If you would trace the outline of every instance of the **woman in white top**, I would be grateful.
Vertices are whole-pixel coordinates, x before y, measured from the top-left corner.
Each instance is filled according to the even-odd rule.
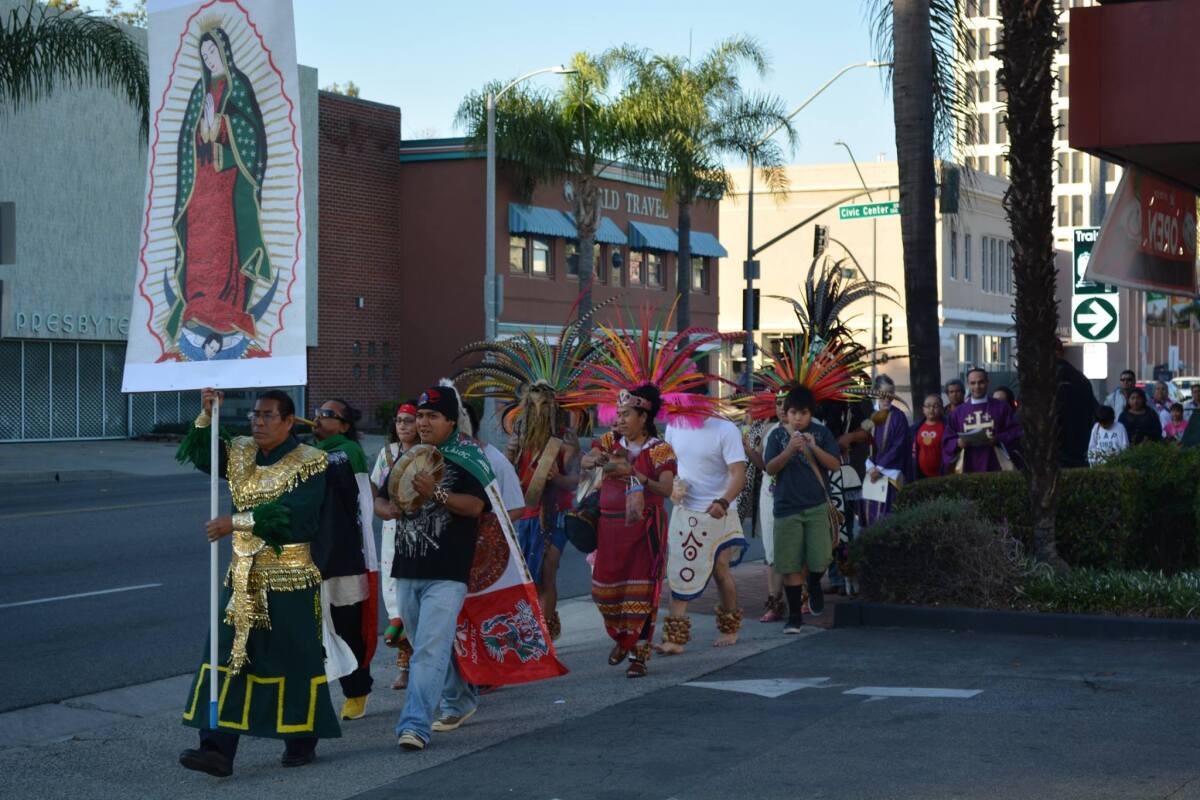
[[[393,685],[394,690],[407,688],[409,662],[412,652],[411,644],[404,635],[396,595],[396,579],[392,577],[392,568],[395,552],[396,520],[384,519],[382,526],[380,573],[381,592],[390,624],[384,634],[385,644],[398,648],[397,663],[399,674]],[[370,480],[377,497],[382,496],[381,492],[393,466],[404,452],[419,442],[416,426],[416,402],[411,400],[400,405],[397,409],[393,424],[386,434],[386,443],[380,452],[370,475]]]

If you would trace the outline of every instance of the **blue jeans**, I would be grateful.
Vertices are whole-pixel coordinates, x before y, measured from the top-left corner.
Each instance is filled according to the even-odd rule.
[[[400,615],[413,650],[409,666],[409,683],[402,712],[394,730],[398,736],[406,731],[416,732],[427,743],[431,734],[431,725],[440,703],[442,714],[465,715],[474,710],[477,704],[477,691],[462,679],[452,656],[457,619],[467,591],[466,583],[444,580],[398,579],[396,596]]]

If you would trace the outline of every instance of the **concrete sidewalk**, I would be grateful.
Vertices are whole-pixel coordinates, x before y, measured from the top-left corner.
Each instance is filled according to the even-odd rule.
[[[190,474],[195,471],[191,466],[179,464],[174,458],[179,443],[166,441],[114,440],[88,440],[59,442],[13,443],[0,445],[0,483],[55,482],[107,479],[128,476],[164,476]],[[364,434],[361,443],[371,465],[382,446],[384,439],[382,435]]]
[[[572,672],[562,678],[506,688],[482,698],[479,714],[459,732],[436,735],[427,752],[406,755],[397,749],[393,727],[403,702],[403,693],[388,688],[395,675],[394,651],[380,647],[372,670],[376,681],[365,719],[343,723],[343,738],[321,743],[317,765],[299,771],[279,768],[279,741],[247,739],[239,751],[234,780],[221,782],[180,768],[175,760],[180,750],[194,744],[195,732],[181,726],[179,717],[190,675],[0,714],[0,771],[7,796],[54,798],[162,797],[207,799],[215,791],[262,798],[347,797],[518,736],[590,714],[609,706],[683,683],[765,651],[819,634],[815,626],[800,637],[781,636],[780,626],[747,622],[738,646],[714,649],[715,621],[710,614],[693,613],[695,639],[684,656],[652,659],[648,678],[626,680],[623,668],[608,667],[605,659],[611,645],[591,598],[581,597],[560,604],[564,634],[557,644],[558,655]],[[335,685],[333,689],[335,708],[343,701]],[[753,568],[748,565],[737,570],[749,577]]]

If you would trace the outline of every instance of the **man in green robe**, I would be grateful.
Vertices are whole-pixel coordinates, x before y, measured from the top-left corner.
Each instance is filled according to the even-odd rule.
[[[285,740],[282,766],[299,766],[312,762],[318,738],[340,737],[340,728],[330,700],[322,647],[321,575],[311,557],[310,546],[318,531],[325,492],[326,453],[299,443],[292,434],[295,406],[287,394],[272,390],[260,396],[251,415],[252,437],[230,438],[222,431],[218,471],[229,483],[234,513],[208,521],[207,534],[210,542],[233,536],[233,557],[226,577],[218,644],[219,687],[216,729],[209,727],[209,646],[187,696],[183,724],[200,729],[199,748],[183,750],[179,760],[184,767],[219,777],[230,776],[240,734]],[[203,391],[203,411],[180,447],[178,458],[210,473],[211,410],[216,391]]]

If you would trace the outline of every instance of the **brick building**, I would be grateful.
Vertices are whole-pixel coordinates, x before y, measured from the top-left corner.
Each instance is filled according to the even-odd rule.
[[[399,227],[400,109],[322,91],[318,98],[319,184],[318,277],[316,320],[318,346],[308,348],[308,406],[337,396],[358,407],[368,419],[376,405],[386,400],[399,398],[406,385],[397,361],[405,328],[401,312],[402,292]]]

